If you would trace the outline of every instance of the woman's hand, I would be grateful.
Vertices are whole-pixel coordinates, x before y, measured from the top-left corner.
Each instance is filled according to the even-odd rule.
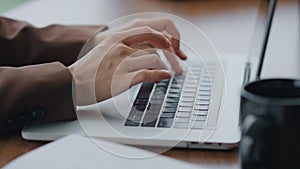
[[[92,37],[94,42],[92,46],[94,47],[106,38],[111,36],[112,35],[116,32],[127,30],[138,27],[147,26],[153,29],[166,35],[170,41],[172,43],[171,44],[170,48],[166,49],[164,53],[170,63],[171,66],[173,70],[177,73],[182,73],[182,69],[179,64],[177,58],[178,57],[183,60],[187,58],[185,54],[181,51],[180,46],[180,34],[178,30],[173,22],[170,18],[157,18],[155,19],[135,19],[126,23],[123,25],[119,27],[114,28],[110,28],[106,31],[100,33],[96,36]],[[143,43],[143,41],[142,40],[140,44],[136,43],[134,45],[136,46],[129,46],[132,47],[142,49],[149,47]]]
[[[171,77],[171,74],[167,71],[167,67],[157,55],[150,52],[144,48],[151,47],[167,50],[169,54],[168,60],[170,61],[172,67],[180,71],[183,71],[178,63],[176,55],[185,60],[185,56],[177,55],[180,53],[179,44],[163,31],[159,31],[149,26],[143,26],[129,27],[128,27],[108,32],[105,36],[99,39],[97,46],[95,47],[83,57],[69,67],[70,71],[73,76],[75,87],[77,105],[84,105],[91,104],[102,101],[117,95],[126,90],[132,86],[142,82],[149,81],[158,82],[164,79]],[[157,22],[151,20],[151,24]],[[150,24],[148,20],[146,24]]]

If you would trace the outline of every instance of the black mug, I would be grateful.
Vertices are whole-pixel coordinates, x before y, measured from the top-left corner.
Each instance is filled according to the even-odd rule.
[[[240,118],[242,135],[239,149],[240,159],[240,164],[242,169],[293,169],[300,168],[300,80],[284,79],[266,79],[252,82],[244,86],[241,93]]]

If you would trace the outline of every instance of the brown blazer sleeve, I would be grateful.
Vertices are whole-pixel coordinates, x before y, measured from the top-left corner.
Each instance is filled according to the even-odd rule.
[[[53,25],[42,28],[37,28],[27,23],[0,17],[0,110],[0,133],[13,129],[19,128],[28,123],[38,123],[63,120],[69,120],[76,119],[72,97],[72,77],[67,67],[71,64],[76,61],[79,52],[86,39],[103,26],[73,26]]]

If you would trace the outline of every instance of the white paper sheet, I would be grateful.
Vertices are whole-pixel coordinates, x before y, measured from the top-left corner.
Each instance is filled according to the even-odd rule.
[[[16,159],[4,167],[4,169],[19,169],[23,168],[38,169],[52,169],[56,168],[71,169],[78,169],[109,168],[116,168],[129,169],[138,168],[149,169],[162,168],[183,169],[187,168],[191,169],[195,168],[202,169],[198,166],[170,158],[140,149],[119,144],[99,140],[97,145],[93,141],[86,137],[72,135],[53,142],[32,151]],[[143,156],[149,156],[149,158],[131,158],[119,156],[106,151],[111,148],[115,150],[126,151],[126,154],[131,154]],[[108,149],[101,148],[101,146]]]

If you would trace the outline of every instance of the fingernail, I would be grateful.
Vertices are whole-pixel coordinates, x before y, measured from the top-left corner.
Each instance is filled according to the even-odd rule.
[[[166,70],[161,70],[163,73],[164,71],[163,78],[171,78],[171,76],[172,76],[170,72]]]
[[[186,60],[187,58],[187,57],[180,49],[177,54],[178,54],[181,59]]]

